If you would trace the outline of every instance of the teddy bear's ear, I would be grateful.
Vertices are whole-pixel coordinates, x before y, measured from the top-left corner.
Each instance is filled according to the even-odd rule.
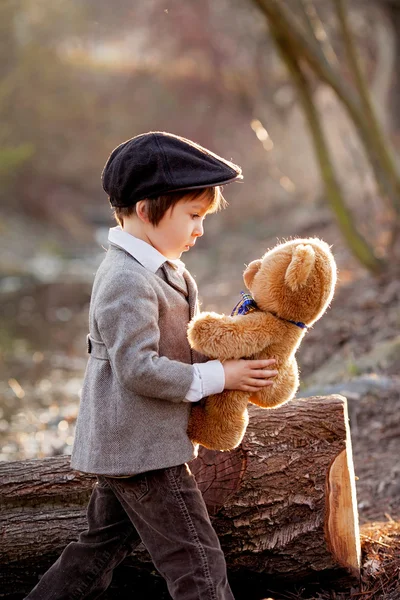
[[[285,283],[294,291],[305,285],[315,262],[315,251],[311,245],[298,244],[294,249],[291,261],[286,271],[285,278]]]
[[[251,261],[244,272],[243,277],[246,287],[249,289],[256,274],[260,268],[262,261],[261,259]]]

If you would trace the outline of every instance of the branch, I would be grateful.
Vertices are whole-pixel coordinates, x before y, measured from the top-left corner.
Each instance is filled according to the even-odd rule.
[[[279,30],[272,30],[272,35],[284,61],[287,66],[298,91],[299,99],[309,123],[316,156],[324,182],[328,200],[336,217],[341,231],[349,247],[356,258],[369,270],[374,273],[380,273],[386,264],[375,255],[371,246],[356,228],[353,217],[344,200],[342,191],[336,176],[330,153],[318,112],[314,103],[309,82],[303,72],[297,58],[286,45],[284,36],[281,36]]]
[[[305,35],[282,0],[254,0],[269,21],[272,30],[275,28],[281,32],[284,44],[290,46],[292,54],[305,60],[318,77],[333,89],[346,108],[359,133],[379,187],[392,201],[396,211],[400,215],[400,180],[397,176],[395,182],[390,174],[386,172],[379,149],[376,146],[376,141],[370,129],[370,123],[357,96],[349,86],[345,85],[341,76],[328,61],[321,49],[317,38]]]
[[[339,63],[337,56],[331,44],[330,43],[322,22],[319,17],[315,6],[312,0],[297,0],[298,7],[310,36],[316,40],[315,49],[317,52],[317,47],[320,54],[321,60],[324,60],[331,65],[336,67]]]
[[[388,140],[386,139],[376,115],[371,99],[368,87],[361,67],[361,63],[350,27],[348,19],[346,0],[334,0],[334,4],[339,22],[341,26],[342,33],[350,68],[355,81],[360,100],[370,125],[371,134],[374,138],[376,146],[379,150],[384,168],[391,178],[395,187],[396,187],[400,193],[399,178],[389,145]],[[396,212],[400,215],[400,201],[397,195],[392,199],[395,206]]]

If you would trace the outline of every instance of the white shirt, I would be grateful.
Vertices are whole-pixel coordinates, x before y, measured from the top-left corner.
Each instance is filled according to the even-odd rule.
[[[146,242],[135,237],[129,233],[123,230],[119,225],[109,229],[108,241],[117,245],[125,250],[135,258],[145,268],[154,273],[167,261],[175,266],[181,275],[185,268],[185,264],[179,259],[168,259],[155,248]],[[225,379],[224,370],[222,364],[219,360],[211,360],[204,363],[195,363],[192,383],[185,399],[190,402],[197,402],[202,398],[213,394],[222,392],[225,384]]]

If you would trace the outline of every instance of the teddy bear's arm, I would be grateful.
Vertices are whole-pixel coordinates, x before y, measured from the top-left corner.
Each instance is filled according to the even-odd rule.
[[[211,358],[222,360],[243,358],[248,357],[264,349],[271,343],[274,333],[274,322],[265,314],[258,311],[247,315],[228,316],[210,312],[203,312],[188,325],[188,336],[191,347],[195,350],[202,353]]]

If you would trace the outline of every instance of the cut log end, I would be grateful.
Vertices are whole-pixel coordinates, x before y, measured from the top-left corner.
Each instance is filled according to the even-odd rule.
[[[337,562],[357,578],[360,573],[361,550],[356,497],[355,478],[350,435],[347,412],[347,402],[344,406],[344,419],[346,427],[346,447],[333,461],[327,475],[326,487],[327,499],[327,514],[325,522],[325,533],[328,545]]]
[[[232,452],[221,452],[204,448],[200,448],[198,458],[190,463],[190,470],[195,477],[199,488],[207,505],[208,511],[211,515],[215,515],[218,511],[239,488],[247,465],[247,460],[245,452],[240,447]]]

